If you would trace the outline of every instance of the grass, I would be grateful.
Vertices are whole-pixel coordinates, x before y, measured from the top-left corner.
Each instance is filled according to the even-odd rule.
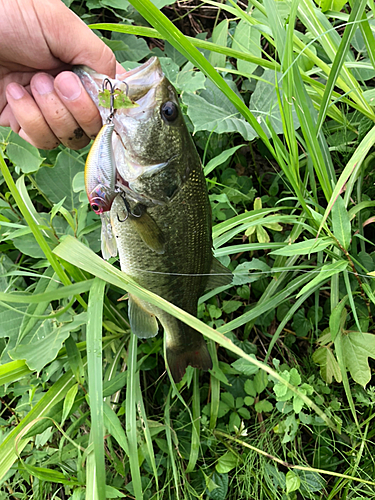
[[[375,259],[372,230],[374,199],[372,166],[374,135],[373,87],[375,42],[372,33],[374,9],[369,2],[333,2],[330,12],[308,0],[285,2],[251,0],[246,12],[239,3],[206,1],[217,19],[210,28],[216,42],[186,35],[148,0],[129,2],[152,27],[142,25],[139,15],[133,23],[114,24],[115,15],[130,19],[134,12],[98,10],[82,1],[71,6],[89,17],[92,28],[113,31],[111,42],[121,63],[129,64],[126,47],[132,46],[135,63],[150,55],[148,46],[133,34],[165,41],[164,53],[157,52],[170,79],[180,92],[183,107],[204,161],[214,219],[213,240],[216,256],[234,271],[234,285],[208,293],[201,299],[197,319],[145,289],[95,254],[99,229],[80,188],[80,158],[70,154],[72,177],[66,179],[65,194],[73,201],[74,211],[59,204],[64,197],[48,184],[45,164],[21,177],[27,156],[11,159],[12,134],[2,128],[0,223],[0,307],[5,326],[0,332],[2,389],[0,419],[3,436],[0,446],[0,498],[50,499],[117,498],[155,499],[316,498],[374,498],[373,408],[375,395],[371,382],[375,344],[373,333]],[[206,337],[214,366],[209,375],[190,369],[177,387],[164,372],[160,338],[138,343],[129,329],[125,302],[117,300],[125,291],[144,298],[200,331]],[[258,46],[242,38],[241,50],[231,48],[238,30],[260,33]],[[57,175],[66,153],[42,152]],[[228,16],[226,37],[219,23]],[[209,61],[220,60],[220,68],[214,68]],[[220,59],[210,58],[209,53],[222,54]]]

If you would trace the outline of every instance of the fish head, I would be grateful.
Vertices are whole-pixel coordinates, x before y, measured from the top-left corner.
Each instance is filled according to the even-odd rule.
[[[188,175],[190,155],[194,155],[195,163],[197,154],[186,126],[175,89],[165,76],[157,58],[153,57],[144,64],[117,77],[110,81],[112,88],[118,88],[124,91],[132,101],[136,103],[137,107],[117,109],[113,117],[115,132],[113,136],[113,149],[117,171],[120,181],[135,199],[147,204],[147,200],[162,204],[169,201],[183,184]],[[111,111],[98,105],[98,93],[106,76],[91,72],[87,68],[78,73],[84,86],[98,107],[104,123]]]

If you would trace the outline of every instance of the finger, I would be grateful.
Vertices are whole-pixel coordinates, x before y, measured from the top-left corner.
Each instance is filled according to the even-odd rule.
[[[15,133],[19,133],[20,127],[20,126],[13,114],[11,107],[7,104],[2,112],[0,116],[0,126],[7,127],[11,127],[11,128]]]
[[[29,83],[34,73],[30,71],[23,72],[21,71],[17,71],[7,74],[1,75],[0,80],[0,113],[4,110],[7,104],[5,90],[8,84],[14,82],[18,83],[23,86],[26,87]]]
[[[22,128],[19,131],[18,135],[29,143],[36,147],[38,147],[38,146],[25,132]],[[47,148],[39,148],[42,149],[49,149]]]
[[[102,125],[102,121],[98,109],[83,87],[77,75],[71,72],[66,71],[59,74],[55,79],[54,85],[57,95],[60,97],[61,101],[75,119],[79,125],[85,132],[88,137],[95,138]]]
[[[36,102],[43,115],[45,120],[54,134],[62,144],[72,149],[80,149],[86,146],[90,140],[57,94],[54,87],[54,78],[50,75],[46,73],[38,73],[32,79],[30,83],[31,91]]]
[[[126,71],[122,65],[116,61],[116,76],[124,74]]]
[[[111,77],[115,77],[115,57],[110,48],[95,35],[85,23],[62,3],[55,0],[45,0],[42,2],[37,2],[38,16],[42,32],[49,48],[52,54],[58,59],[64,62],[75,65],[84,64],[92,68],[100,73],[106,74]],[[60,20],[56,27],[56,19]]]
[[[20,85],[16,83],[12,83],[7,86],[6,90],[7,100],[15,119],[24,132],[30,139],[32,144],[41,149],[53,149],[59,145],[59,141],[46,122],[39,108],[30,94]]]

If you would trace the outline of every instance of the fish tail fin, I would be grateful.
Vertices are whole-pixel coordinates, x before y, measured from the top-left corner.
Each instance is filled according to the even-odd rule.
[[[186,369],[189,365],[206,371],[212,368],[212,361],[205,342],[202,338],[202,343],[198,347],[187,350],[175,350],[166,346],[166,354],[168,365],[175,383],[180,382],[184,375]]]

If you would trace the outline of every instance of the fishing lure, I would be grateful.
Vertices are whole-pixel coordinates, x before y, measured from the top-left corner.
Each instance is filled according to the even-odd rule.
[[[114,198],[120,193],[124,202],[126,217],[123,221],[125,221],[130,214],[133,217],[140,217],[135,213],[131,212],[120,183],[116,184],[117,170],[113,152],[112,141],[113,135],[115,128],[113,121],[114,114],[116,110],[115,94],[117,90],[112,84],[108,78],[103,80],[102,89],[102,93],[106,92],[107,97],[109,93],[109,107],[110,113],[93,143],[86,160],[84,177],[85,181],[85,186],[90,205],[96,214],[100,215],[102,223],[101,238],[101,248],[103,258],[107,260],[117,255],[117,248],[116,241],[113,235],[109,214]]]
[[[113,117],[114,113],[113,96],[114,89],[108,79],[103,80],[103,91],[109,83],[110,87],[111,95],[110,113],[105,124],[104,123],[92,146],[87,157],[84,176],[85,180],[85,186],[90,205],[96,214],[100,215],[102,223],[101,240],[102,255],[104,259],[117,255],[117,248],[116,241],[113,235],[110,221],[109,214],[113,201],[117,194],[116,183],[116,167],[112,145],[112,138],[114,130]]]

